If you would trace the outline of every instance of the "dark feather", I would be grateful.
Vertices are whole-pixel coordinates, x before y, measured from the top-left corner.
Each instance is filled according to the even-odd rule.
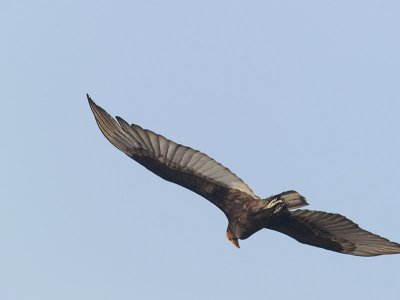
[[[400,245],[360,228],[358,225],[340,214],[335,214],[318,211],[302,210],[298,210],[291,212],[286,212],[281,215],[277,215],[269,219],[266,228],[278,231],[291,237],[302,243],[338,252],[359,256],[375,256],[385,254],[393,254],[400,253]]]
[[[127,155],[154,173],[166,180],[180,185],[193,191],[209,200],[227,213],[226,202],[233,190],[244,194],[241,198],[259,199],[247,185],[243,181],[227,168],[205,154],[189,147],[178,144],[158,134],[134,124],[130,125],[120,117],[116,117],[117,121],[110,116],[107,112],[93,102],[88,95],[89,103],[95,117],[97,123],[104,136],[115,146]]]

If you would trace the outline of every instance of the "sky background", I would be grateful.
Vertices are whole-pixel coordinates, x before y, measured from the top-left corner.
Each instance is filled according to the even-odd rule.
[[[222,212],[196,194],[158,178],[117,150],[103,137],[94,120],[85,97],[86,92],[112,115],[119,115],[128,121],[156,131],[175,141],[203,151],[234,171],[259,195],[265,197],[293,188],[307,197],[311,209],[342,213],[367,229],[399,243],[400,115],[400,5],[397,1],[202,1],[1,1],[0,8],[0,98],[1,103],[0,192],[0,298],[9,300],[162,299],[398,299],[400,255],[363,258],[343,255],[300,244],[281,234],[265,230],[242,242],[240,251],[227,241],[225,234],[227,222]]]

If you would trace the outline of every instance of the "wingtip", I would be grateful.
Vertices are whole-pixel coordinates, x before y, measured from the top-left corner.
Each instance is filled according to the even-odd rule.
[[[95,112],[95,111],[99,109],[99,107],[93,100],[89,95],[90,94],[86,94],[87,99],[90,107],[94,114]]]
[[[90,96],[88,95],[90,94],[86,94],[87,99],[90,104],[94,103],[94,102]]]
[[[124,120],[120,117],[119,116],[115,116],[115,119],[119,122],[117,123],[121,124],[126,120]]]
[[[86,94],[88,102],[89,102],[90,109],[91,109],[97,121],[98,117],[98,116],[103,110],[102,108],[95,103],[89,95],[90,94]],[[107,114],[105,111],[104,112]]]

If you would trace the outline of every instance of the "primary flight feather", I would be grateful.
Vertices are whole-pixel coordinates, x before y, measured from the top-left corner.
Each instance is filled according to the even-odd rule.
[[[285,234],[302,243],[342,253],[360,256],[373,256],[400,253],[400,244],[388,240],[363,229],[342,215],[318,211],[296,209],[308,205],[304,197],[295,191],[287,191],[265,199],[259,197],[236,175],[227,168],[205,154],[189,147],[178,144],[158,134],[134,124],[129,125],[126,121],[119,117],[113,118],[103,109],[95,104],[93,100],[87,95],[88,101],[100,129],[106,138],[116,147],[130,157],[157,175],[168,181],[181,185],[204,197],[223,211],[228,220],[227,237],[235,246],[239,248],[239,239],[245,239],[263,228],[271,229]]]

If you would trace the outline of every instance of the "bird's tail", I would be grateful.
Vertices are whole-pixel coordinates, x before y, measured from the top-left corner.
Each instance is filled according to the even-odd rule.
[[[272,196],[267,199],[268,201],[276,199],[277,200],[284,200],[286,204],[287,209],[294,209],[302,207],[309,205],[308,204],[305,198],[297,192],[293,190],[289,190],[291,191],[286,191],[276,195]]]

